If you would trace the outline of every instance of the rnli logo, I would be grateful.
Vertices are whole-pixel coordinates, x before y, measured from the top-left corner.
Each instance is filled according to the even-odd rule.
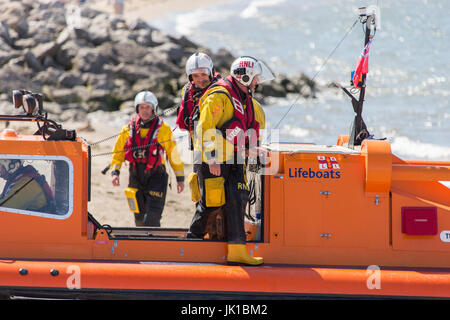
[[[238,188],[238,190],[244,190],[249,191],[249,190],[248,186],[244,183],[238,182],[237,186]]]
[[[232,132],[227,133],[227,139],[231,141],[242,131],[241,128],[237,127],[232,130],[230,131]]]
[[[152,197],[153,196],[157,197],[162,198],[164,194],[163,192],[151,191],[149,191],[149,193]]]
[[[239,67],[242,68],[253,68],[254,66],[254,62],[249,60],[244,60],[239,62]]]
[[[319,169],[321,170],[334,169],[340,169],[340,167],[335,157],[322,156],[318,156]]]

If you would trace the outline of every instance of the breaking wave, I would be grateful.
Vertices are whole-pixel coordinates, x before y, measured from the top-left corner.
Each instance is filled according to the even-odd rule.
[[[419,142],[403,136],[399,136],[394,138],[391,144],[392,151],[397,154],[403,156],[410,158],[422,159],[445,160],[450,160],[450,147]]]

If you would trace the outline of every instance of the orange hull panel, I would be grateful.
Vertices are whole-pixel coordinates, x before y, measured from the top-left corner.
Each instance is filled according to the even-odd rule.
[[[154,263],[63,262],[13,261],[2,260],[0,264],[0,282],[3,288],[27,288],[58,289],[75,294],[91,290],[109,292],[113,290],[127,291],[158,292],[190,292],[243,294],[303,295],[394,296],[439,297],[450,297],[450,270],[429,271],[425,270],[400,270],[384,269],[380,271],[377,280],[371,279],[371,272],[363,269],[268,265],[261,267],[249,267],[229,266],[218,264]],[[26,269],[28,273],[22,276],[19,272],[21,268]],[[58,275],[51,275],[51,270],[58,270]]]

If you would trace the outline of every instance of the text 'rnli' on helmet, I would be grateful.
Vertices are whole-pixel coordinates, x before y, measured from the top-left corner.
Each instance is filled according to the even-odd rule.
[[[274,76],[270,69],[265,65],[265,63],[252,57],[247,56],[243,56],[236,59],[232,64],[230,68],[230,73],[232,77],[245,86],[249,86],[252,82],[255,77],[257,77],[257,84],[273,80]]]
[[[138,113],[138,106],[141,104],[147,104],[151,106],[152,106],[153,110],[156,114],[158,106],[158,100],[156,96],[150,91],[141,91],[135,96],[134,103],[136,109],[136,113]]]
[[[192,81],[192,73],[203,73],[209,75],[211,79],[214,77],[214,68],[213,63],[211,59],[206,53],[197,52],[190,56],[186,63],[186,73],[190,81]]]

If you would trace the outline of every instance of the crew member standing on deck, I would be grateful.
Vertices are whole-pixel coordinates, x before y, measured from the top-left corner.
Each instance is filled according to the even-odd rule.
[[[182,90],[182,100],[178,112],[176,123],[181,130],[187,130],[189,133],[189,142],[190,150],[193,150],[193,138],[195,125],[198,121],[200,113],[198,106],[200,99],[209,87],[220,79],[221,75],[216,72],[211,58],[205,53],[197,52],[190,56],[186,63],[186,73],[189,81]],[[193,171],[187,178],[192,194],[192,199],[196,204],[196,211],[192,223],[196,224],[195,234],[190,231],[187,235],[188,238],[203,238],[207,232],[207,223],[214,226],[214,233],[216,240],[225,237],[224,228],[217,228],[215,222],[216,218],[223,219],[223,211],[221,207],[207,207],[205,203],[204,170],[201,170],[202,166],[201,161],[194,160],[193,167]]]
[[[139,213],[135,213],[135,221],[137,226],[159,226],[164,207],[167,190],[168,178],[165,164],[164,153],[166,154],[171,166],[175,173],[177,182],[177,192],[181,193],[184,188],[184,166],[181,160],[170,126],[157,115],[158,101],[155,95],[149,91],[142,91],[137,94],[134,101],[136,115],[131,119],[130,124],[123,127],[113,149],[113,158],[110,166],[112,170],[112,182],[113,186],[119,186],[119,176],[122,163],[126,160],[130,162],[128,187],[136,190],[135,197],[138,205]]]
[[[255,117],[255,101],[253,94],[259,84],[274,79],[273,75],[263,62],[251,57],[240,57],[233,62],[230,69],[230,75],[225,79],[221,79],[207,90],[200,100],[199,106],[200,112],[200,118],[195,132],[194,151],[201,153],[203,167],[207,169],[212,177],[205,179],[206,199],[206,206],[216,207],[225,205],[227,224],[227,234],[228,248],[227,261],[232,264],[239,264],[258,265],[263,263],[263,259],[259,257],[251,257],[246,250],[246,236],[244,226],[244,215],[249,196],[245,168],[247,154],[254,154],[259,136],[259,124]],[[195,224],[190,227],[190,232],[195,233]]]

